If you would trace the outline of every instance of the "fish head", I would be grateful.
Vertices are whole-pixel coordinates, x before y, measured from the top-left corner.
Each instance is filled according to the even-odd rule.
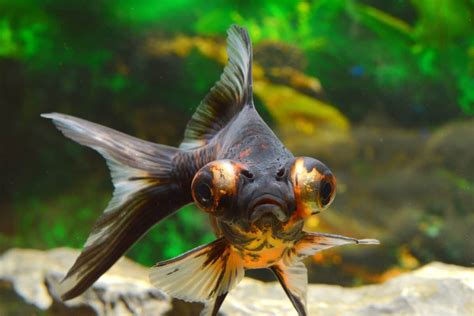
[[[262,169],[262,165],[250,164],[245,164],[246,169],[241,172],[242,176],[236,213],[238,216],[237,222],[244,227],[256,227],[260,229],[272,228],[274,231],[280,229],[283,224],[288,222],[296,209],[296,202],[289,176],[289,172],[288,165],[268,164]]]
[[[264,169],[260,165],[231,160],[218,160],[208,163],[197,172],[192,182],[192,195],[198,207],[226,223],[239,226],[244,229],[255,228],[263,229],[270,228],[277,230],[290,223],[297,223],[302,220],[325,209],[332,203],[335,193],[336,181],[330,170],[318,160],[307,157],[290,158],[284,165],[267,165]]]
[[[335,198],[336,186],[336,179],[328,167],[319,160],[309,157],[291,157],[283,165],[275,164],[267,164],[267,168],[259,168],[243,165],[248,169],[242,174],[250,173],[251,177],[247,176],[246,182],[241,180],[242,186],[239,191],[238,215],[251,226],[259,228],[271,227],[274,231],[290,229],[294,226],[300,226],[301,221],[328,208]]]
[[[226,159],[213,161],[201,168],[195,175],[191,185],[193,198],[197,206],[211,215],[218,217],[220,221],[235,224],[240,224],[245,227],[256,224],[263,225],[269,225],[275,222],[284,223],[288,221],[295,207],[294,195],[286,168],[273,172],[269,170],[261,170],[254,165]]]

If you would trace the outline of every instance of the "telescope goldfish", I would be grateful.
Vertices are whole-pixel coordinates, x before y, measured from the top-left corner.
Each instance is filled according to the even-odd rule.
[[[209,216],[216,237],[215,241],[191,250],[173,259],[161,262],[151,268],[150,280],[153,285],[174,297],[188,301],[206,303],[201,315],[216,315],[226,296],[242,279],[246,269],[268,268],[272,270],[299,315],[307,315],[306,291],[307,287],[307,271],[302,259],[324,249],[347,244],[379,244],[375,239],[357,239],[336,235],[303,231],[304,221],[328,208],[334,199],[336,190],[336,178],[327,166],[315,158],[293,156],[258,114],[253,101],[252,84],[252,48],[248,33],[244,28],[234,25],[228,29],[227,48],[228,62],[219,80],[201,102],[188,124],[179,148],[148,142],[82,119],[58,113],[42,114],[43,118],[50,118],[66,137],[98,151],[105,159],[110,170],[114,188],[113,196],[106,209],[94,225],[81,253],[59,286],[63,300],[74,298],[84,292],[154,225],[189,203],[194,203]]]

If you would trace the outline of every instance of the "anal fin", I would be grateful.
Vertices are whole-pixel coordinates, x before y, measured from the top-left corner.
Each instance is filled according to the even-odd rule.
[[[172,259],[158,263],[152,268],[150,275],[150,280],[153,285],[172,296],[186,301],[195,302],[204,302],[208,303],[205,312],[215,316],[227,293],[240,282],[244,275],[244,270],[241,259],[231,248],[224,238],[220,238],[209,244],[199,247],[189,251],[184,254]]]

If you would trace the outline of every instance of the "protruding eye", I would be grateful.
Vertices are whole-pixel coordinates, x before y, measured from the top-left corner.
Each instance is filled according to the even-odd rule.
[[[319,195],[321,206],[324,207],[328,206],[332,201],[334,190],[333,186],[329,180],[325,178],[324,177],[321,181],[320,188],[320,193]]]
[[[216,216],[222,216],[225,210],[231,208],[237,191],[238,181],[242,168],[235,162],[228,160],[217,160],[206,165],[197,172],[192,182],[192,196],[198,207],[206,212]]]
[[[318,160],[308,157],[298,157],[295,161],[291,169],[291,178],[294,190],[298,211],[303,218],[317,213],[326,208],[331,204],[335,197],[336,181],[330,170],[322,163]]]

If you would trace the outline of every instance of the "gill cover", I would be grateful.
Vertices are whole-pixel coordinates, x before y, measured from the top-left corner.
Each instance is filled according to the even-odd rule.
[[[239,164],[230,160],[218,160],[209,163],[200,169],[196,174],[192,182],[192,195],[195,202],[199,208],[212,215],[219,217],[223,215],[226,209],[231,209],[234,202],[238,186],[241,168]]]
[[[308,157],[298,157],[295,160],[291,169],[291,179],[294,191],[298,214],[303,218],[316,214],[328,207],[334,199],[336,187],[336,180],[329,169],[323,163],[316,159]]]

